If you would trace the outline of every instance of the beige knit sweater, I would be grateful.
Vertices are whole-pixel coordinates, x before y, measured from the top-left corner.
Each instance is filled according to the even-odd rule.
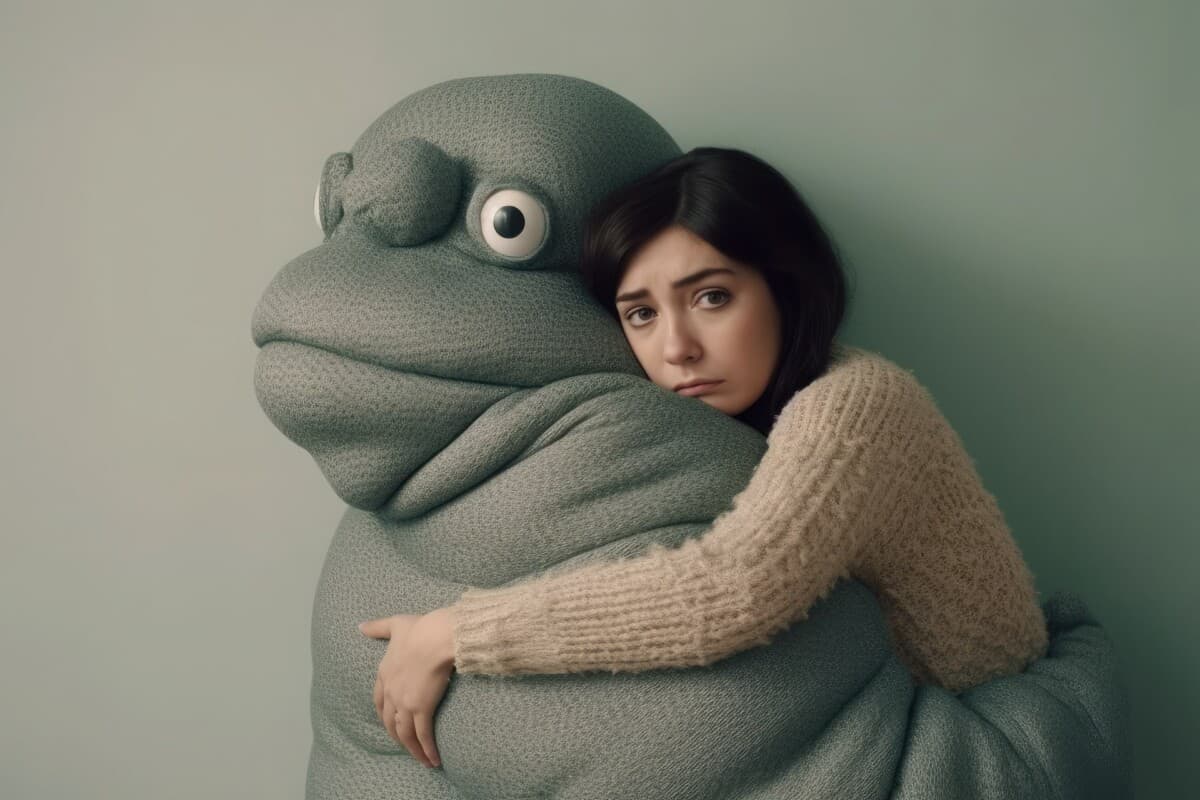
[[[802,619],[841,577],[853,576],[873,589],[883,608],[896,650],[918,683],[934,683],[956,692],[996,676],[1015,673],[1046,652],[1047,632],[1031,575],[995,501],[984,487],[958,436],[914,376],[878,354],[837,343],[829,369],[792,398],[778,416],[751,480],[706,532],[672,549],[657,543],[639,556],[585,566],[494,589],[468,589],[454,605],[457,671],[469,673],[558,673],[594,670],[627,671],[705,665],[770,641],[773,635]]]

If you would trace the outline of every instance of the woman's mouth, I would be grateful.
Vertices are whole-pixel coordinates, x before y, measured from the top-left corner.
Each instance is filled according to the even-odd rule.
[[[701,383],[688,386],[676,390],[678,394],[685,396],[692,396],[704,394],[724,382],[719,380],[716,381]]]

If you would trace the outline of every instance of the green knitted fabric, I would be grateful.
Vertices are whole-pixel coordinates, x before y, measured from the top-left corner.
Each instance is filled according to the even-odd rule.
[[[875,596],[858,582],[843,581],[800,623],[763,646],[703,668],[522,677],[455,675],[438,712],[435,731],[443,767],[426,769],[387,735],[371,701],[376,671],[387,642],[364,637],[355,627],[361,620],[449,605],[468,586],[489,587],[594,560],[635,555],[657,541],[671,546],[702,532],[747,483],[766,443],[756,431],[708,406],[647,382],[615,321],[583,291],[575,271],[582,219],[596,199],[681,152],[667,132],[636,105],[594,83],[558,75],[524,74],[450,80],[409,95],[376,120],[351,148],[326,160],[315,209],[326,240],[281,268],[254,310],[255,391],[272,423],[311,454],[347,509],[334,535],[316,592],[313,614],[312,742],[306,798],[588,798],[1046,798],[1123,796],[1127,789],[1125,701],[1109,639],[1077,599],[1060,595],[1045,605],[1052,636],[1049,655],[1022,673],[955,696],[934,687],[916,688],[893,652]]]

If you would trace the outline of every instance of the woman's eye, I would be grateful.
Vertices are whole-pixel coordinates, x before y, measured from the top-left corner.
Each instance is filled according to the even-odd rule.
[[[637,316],[644,311],[649,311],[651,310],[645,307],[640,307],[631,311],[626,315],[626,319],[631,322],[635,322],[639,319],[645,319]]]
[[[715,306],[709,306],[710,308],[715,307],[720,307],[727,303],[730,296],[729,292],[719,289],[707,290],[697,295],[698,299],[707,297],[711,295],[717,295],[720,300]],[[645,321],[647,317],[640,317],[641,312],[648,312],[653,311],[646,307],[639,307],[628,312],[625,317],[629,322],[634,323],[641,321]]]

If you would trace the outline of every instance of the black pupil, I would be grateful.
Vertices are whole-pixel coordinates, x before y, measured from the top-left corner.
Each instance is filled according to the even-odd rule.
[[[493,218],[493,225],[496,232],[504,238],[513,238],[517,236],[523,231],[525,224],[524,216],[519,209],[513,206],[504,206],[497,210]]]

